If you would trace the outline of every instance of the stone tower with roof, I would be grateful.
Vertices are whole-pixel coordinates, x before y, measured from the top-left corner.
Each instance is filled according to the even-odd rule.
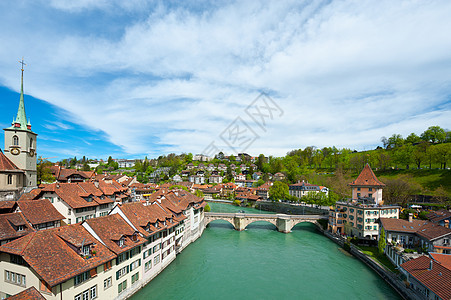
[[[352,192],[352,200],[359,200],[363,201],[367,199],[374,201],[374,204],[383,205],[382,192],[382,188],[386,185],[378,180],[376,176],[369,165],[370,164],[366,164],[364,168],[359,175],[353,182],[349,183],[349,186],[351,186]]]
[[[20,100],[16,118],[12,121],[12,126],[4,129],[5,133],[4,155],[10,160],[20,169],[24,171],[25,175],[23,179],[23,186],[29,188],[37,187],[37,156],[36,152],[37,138],[37,134],[32,131],[30,121],[26,118],[23,89],[23,59],[22,61],[22,68]]]

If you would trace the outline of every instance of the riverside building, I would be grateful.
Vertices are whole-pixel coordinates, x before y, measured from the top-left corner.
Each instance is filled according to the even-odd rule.
[[[382,188],[386,185],[378,180],[374,173],[367,163],[364,168],[356,179],[349,184],[352,191],[352,198],[347,201],[337,201],[335,208],[330,210],[329,215],[329,222],[328,227],[330,231],[339,234],[345,234],[361,238],[374,239],[378,239],[379,231],[379,218],[393,218],[398,219],[400,207],[396,206],[383,205]]]
[[[106,216],[88,219],[80,223],[32,232],[0,246],[0,300],[22,292],[31,287],[35,287],[46,299],[72,299],[76,300],[107,299],[125,299],[129,297],[151,280],[176,258],[176,254],[189,244],[201,236],[204,226],[204,199],[195,196],[184,191],[170,191],[167,196],[163,193],[146,205],[140,202],[119,204]]]

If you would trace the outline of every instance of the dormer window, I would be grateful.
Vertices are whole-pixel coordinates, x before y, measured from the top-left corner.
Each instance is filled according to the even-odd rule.
[[[158,224],[159,226],[158,222],[159,221],[155,222],[155,223],[154,227],[157,228],[158,228]]]
[[[24,226],[22,225],[18,225],[17,229],[18,228],[17,230],[19,231],[23,231],[24,230]]]
[[[118,241],[119,247],[123,247],[124,245],[124,238],[123,237]]]
[[[90,247],[89,245],[87,246],[83,246],[82,249],[82,253],[84,256],[88,256],[90,253]]]

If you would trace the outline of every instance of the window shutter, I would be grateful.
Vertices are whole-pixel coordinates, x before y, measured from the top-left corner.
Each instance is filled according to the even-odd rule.
[[[116,274],[116,280],[120,279],[119,278],[119,271],[117,271]]]
[[[141,266],[141,259],[139,259],[138,262],[139,262],[138,265]]]
[[[97,275],[97,268],[93,268],[95,269],[92,269],[88,272],[90,272],[90,277],[93,277]]]
[[[131,266],[127,265],[127,273],[129,273],[130,267]]]

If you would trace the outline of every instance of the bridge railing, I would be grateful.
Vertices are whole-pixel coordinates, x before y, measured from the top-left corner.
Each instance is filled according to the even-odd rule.
[[[276,218],[298,219],[327,219],[328,217],[329,216],[321,215],[297,215],[275,214],[262,214],[240,213],[223,213],[211,212],[208,212],[204,213],[205,217],[211,216],[214,217],[238,217],[259,218],[266,219],[271,218],[278,219]]]

